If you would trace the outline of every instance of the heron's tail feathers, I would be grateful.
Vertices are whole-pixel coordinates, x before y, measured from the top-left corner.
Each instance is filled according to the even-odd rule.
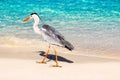
[[[64,41],[65,48],[67,48],[67,49],[72,51],[74,49],[73,45],[69,42],[68,41]]]

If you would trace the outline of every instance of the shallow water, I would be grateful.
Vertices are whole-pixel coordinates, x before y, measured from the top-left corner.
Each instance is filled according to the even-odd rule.
[[[35,12],[39,14],[41,18],[41,22],[40,27],[44,24],[48,24],[54,27],[62,33],[66,38],[69,41],[74,45],[76,50],[78,50],[78,51],[82,49],[89,50],[102,50],[111,49],[109,50],[119,51],[120,43],[120,1],[118,0],[33,0],[26,0],[28,1],[20,0],[17,1],[15,0],[10,1],[6,0],[0,0],[0,44],[13,44],[19,45],[16,43],[29,44],[34,45],[35,42],[39,42],[40,38],[40,36],[34,33],[32,29],[33,20],[32,20],[25,24],[21,21],[28,16],[33,12]]]

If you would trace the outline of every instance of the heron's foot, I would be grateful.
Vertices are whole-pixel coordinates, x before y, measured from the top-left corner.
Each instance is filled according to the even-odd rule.
[[[46,64],[46,62],[42,61],[36,61],[36,63],[42,64]]]
[[[52,67],[61,67],[63,66],[56,65],[52,65]]]

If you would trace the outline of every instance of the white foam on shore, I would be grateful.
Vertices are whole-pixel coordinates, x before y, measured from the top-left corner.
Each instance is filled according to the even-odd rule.
[[[0,45],[5,45],[18,46],[30,45],[34,45],[32,46],[37,45],[41,45],[41,42],[43,45],[44,42],[42,40],[38,40],[40,41],[34,39],[30,39],[30,40],[26,38],[21,38],[23,39],[13,36],[2,36],[4,37],[0,37]]]

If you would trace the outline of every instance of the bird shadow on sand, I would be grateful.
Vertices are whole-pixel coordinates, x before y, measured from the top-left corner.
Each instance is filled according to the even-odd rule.
[[[58,61],[70,63],[73,63],[73,61],[67,59],[61,56],[58,56]],[[51,60],[55,61],[56,59],[55,55],[51,54],[48,54],[48,58],[47,56],[48,61],[47,62],[51,61]],[[39,55],[44,57],[45,56],[45,52],[43,51],[38,51]]]

